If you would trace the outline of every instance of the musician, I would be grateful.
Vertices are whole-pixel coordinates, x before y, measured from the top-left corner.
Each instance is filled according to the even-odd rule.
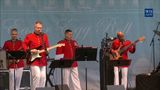
[[[38,53],[38,50],[47,49],[45,48],[49,47],[48,37],[47,34],[43,33],[42,32],[43,25],[41,21],[36,21],[34,25],[34,32],[26,35],[25,39],[24,40],[24,46],[26,51],[31,53],[34,54]],[[35,90],[38,87],[45,87],[46,77],[46,67],[47,63],[46,59],[47,55],[47,52],[42,52],[44,53],[40,53],[41,58],[36,58],[32,63],[29,58],[27,61],[27,64],[30,65],[32,79],[31,90]]]
[[[62,40],[57,43],[61,44],[59,43],[64,43],[65,45],[64,47],[60,47],[56,49],[56,55],[55,59],[61,59],[61,58],[69,60],[73,60],[75,52],[75,48],[79,46],[78,45],[76,41],[72,39],[72,34],[73,34],[71,30],[67,29],[65,32],[65,39]],[[71,67],[72,68],[64,68],[63,71],[63,78],[64,84],[68,85],[70,89],[71,90],[81,90],[80,82],[79,78],[78,69],[78,65],[76,61],[74,61]],[[71,84],[70,82],[71,80]]]
[[[24,66],[24,62],[23,59],[19,59],[17,60],[11,60],[7,61],[10,63],[8,63],[9,73],[9,90],[15,90],[13,89],[19,90],[20,88],[21,80]],[[3,48],[4,49],[7,51],[18,51],[22,50],[22,51],[24,50],[22,46],[23,42],[22,44],[22,41],[17,39],[18,33],[18,32],[16,28],[12,28],[14,29],[11,29],[10,33],[11,37],[11,40],[5,41]]]
[[[114,40],[112,44],[111,54],[112,53],[113,54],[117,53],[117,50],[127,46],[131,44],[131,41],[125,39],[124,37],[124,33],[122,32],[117,32],[117,39]],[[120,67],[114,67],[114,85],[119,85],[119,70],[121,70],[122,74],[121,84],[124,85],[125,89],[127,89],[127,84],[128,70],[128,66],[124,66]],[[130,49],[128,49],[122,53],[122,55],[121,59],[123,60],[127,60],[128,58],[128,52],[133,53],[134,53],[136,49],[135,44],[132,46],[128,48]]]

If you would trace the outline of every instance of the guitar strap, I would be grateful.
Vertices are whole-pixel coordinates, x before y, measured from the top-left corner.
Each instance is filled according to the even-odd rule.
[[[46,53],[46,56],[48,56],[49,52],[47,50],[46,43],[44,41],[44,34],[41,35],[42,41],[42,46],[43,46]]]

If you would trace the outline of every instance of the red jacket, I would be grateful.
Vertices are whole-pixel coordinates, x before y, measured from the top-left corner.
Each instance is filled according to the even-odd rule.
[[[23,50],[23,45],[22,47],[23,43],[22,45],[23,42],[21,40],[17,40],[14,42],[11,40],[7,40],[9,41],[5,41],[3,48],[4,49],[7,51],[18,51]],[[17,68],[24,67],[24,62],[22,58],[21,60],[20,60],[16,63],[15,64],[13,63],[9,64],[8,67],[9,68]],[[10,59],[10,61],[11,61],[11,60]]]
[[[130,53],[134,53],[136,49],[134,44],[133,46],[132,46],[122,53],[122,58],[123,60],[127,60],[128,58],[128,50]],[[122,43],[118,40],[120,39],[115,39],[112,44],[112,49],[115,50],[119,48],[121,44]],[[125,47],[131,44],[131,41],[127,40],[126,39],[123,43],[121,48]]]
[[[78,47],[78,45],[76,41],[74,40],[70,40],[70,41],[65,39],[60,41],[59,40],[58,45],[59,43],[63,43],[66,45],[62,47],[58,47],[56,50],[56,55],[60,54],[64,54],[64,58],[63,56],[64,59],[69,59],[70,60],[74,59],[75,51],[76,47]],[[77,67],[78,65],[77,61],[74,61],[74,64],[73,62],[72,67]]]
[[[48,37],[47,34],[39,35],[38,35],[34,33],[29,33],[31,34],[27,34],[24,40],[24,48],[27,52],[27,50],[36,49],[40,50],[44,49],[44,44],[42,42],[42,36],[44,38],[44,42],[47,48],[48,47],[49,47]],[[47,65],[46,54],[45,52],[44,52],[40,54],[41,56],[41,58],[38,58],[33,61],[34,62],[30,62],[29,60],[27,60],[27,64],[35,66],[46,66]]]

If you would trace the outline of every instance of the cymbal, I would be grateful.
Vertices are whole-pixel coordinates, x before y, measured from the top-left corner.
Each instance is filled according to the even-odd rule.
[[[152,31],[159,36],[160,36],[160,31],[154,30]]]

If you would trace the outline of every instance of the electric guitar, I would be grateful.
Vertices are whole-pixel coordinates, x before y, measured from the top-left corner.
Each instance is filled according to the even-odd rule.
[[[41,58],[40,53],[42,53],[46,51],[44,48],[43,50],[39,50],[35,53],[31,53],[30,60],[30,62],[32,62],[37,58]],[[47,51],[49,51],[55,48],[65,46],[65,44],[56,44],[58,45],[54,45],[48,48],[47,47]]]
[[[145,40],[145,37],[143,36],[141,37],[140,37],[135,41],[127,46],[126,46],[122,48],[122,46],[121,46],[116,50],[114,50],[114,53],[110,54],[110,60],[119,60],[123,57],[121,56],[124,52],[125,51],[131,47],[132,46],[139,42],[141,42]]]

